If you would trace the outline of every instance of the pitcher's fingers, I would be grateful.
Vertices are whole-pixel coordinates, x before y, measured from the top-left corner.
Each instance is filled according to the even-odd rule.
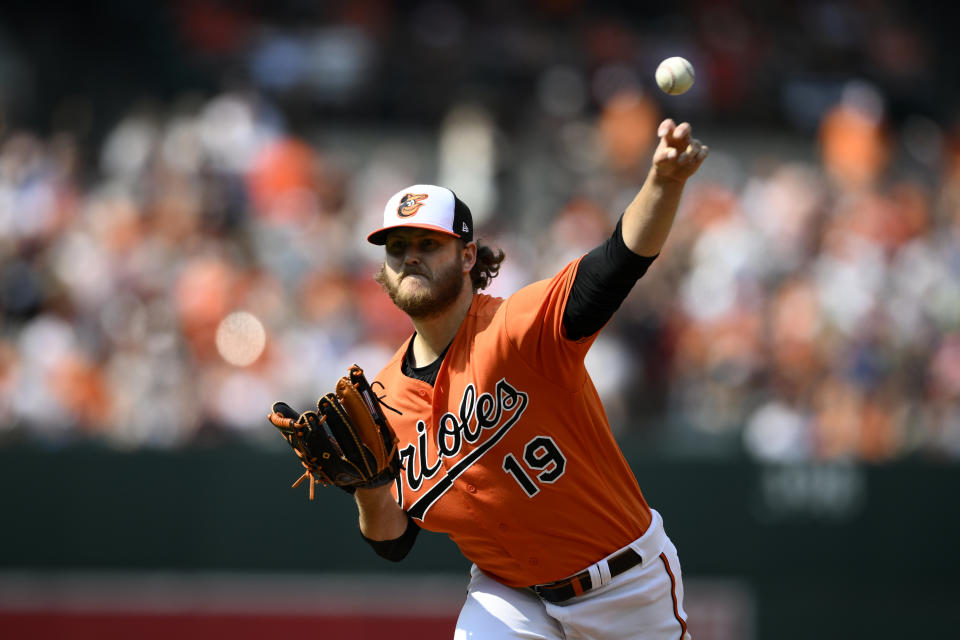
[[[681,159],[681,163],[691,167],[696,170],[709,153],[709,148],[704,145],[698,145],[695,151],[691,150],[690,154],[686,160]]]
[[[662,121],[658,127],[657,132],[658,137],[662,138],[672,131],[676,126],[676,124],[673,119],[667,118]]]
[[[683,122],[674,129],[668,139],[669,144],[674,147],[683,150],[689,145],[691,140],[692,128],[690,124],[686,122]]]
[[[678,159],[678,164],[688,164],[694,162],[699,155],[702,145],[699,140],[693,139],[686,147],[680,155]]]
[[[680,152],[675,147],[667,146],[657,150],[654,156],[653,163],[658,166],[663,166],[667,163],[675,162],[677,159]]]

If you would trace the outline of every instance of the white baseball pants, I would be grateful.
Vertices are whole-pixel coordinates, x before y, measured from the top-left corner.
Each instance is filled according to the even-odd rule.
[[[466,600],[458,619],[454,640],[499,640],[503,639],[554,640],[688,640],[680,564],[675,547],[665,533],[660,515],[655,510],[650,527],[643,536],[629,545],[642,556],[643,562],[610,580],[605,560],[589,567],[594,589],[559,604],[547,603],[529,590],[508,587],[483,574],[475,565],[471,569],[471,579]]]

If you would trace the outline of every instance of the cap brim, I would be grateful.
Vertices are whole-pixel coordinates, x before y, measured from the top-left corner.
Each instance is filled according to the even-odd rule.
[[[420,224],[412,223],[410,224],[396,225],[382,228],[370,233],[367,238],[368,242],[375,245],[385,245],[388,233],[393,230],[404,228],[416,228],[429,230],[459,239],[462,237],[447,229],[435,225],[425,224]]]

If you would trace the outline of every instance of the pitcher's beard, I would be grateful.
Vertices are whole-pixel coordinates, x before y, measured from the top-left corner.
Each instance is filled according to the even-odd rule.
[[[434,278],[428,280],[429,286],[423,287],[412,293],[400,290],[400,282],[392,283],[387,276],[384,264],[373,278],[381,285],[398,308],[412,318],[428,318],[440,314],[450,307],[459,296],[464,285],[464,280],[460,265],[455,261],[436,273]]]

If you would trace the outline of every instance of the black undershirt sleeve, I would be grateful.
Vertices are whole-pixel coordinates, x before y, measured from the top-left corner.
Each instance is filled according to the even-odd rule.
[[[404,559],[412,548],[421,529],[408,514],[407,528],[401,536],[395,539],[382,541],[376,541],[361,535],[366,542],[372,547],[376,554],[392,562],[399,562]]]
[[[608,240],[585,255],[581,261],[564,311],[563,324],[567,339],[578,340],[591,336],[604,326],[623,302],[635,283],[644,275],[657,256],[647,257],[636,254],[627,247],[622,238],[622,216],[612,235]]]

